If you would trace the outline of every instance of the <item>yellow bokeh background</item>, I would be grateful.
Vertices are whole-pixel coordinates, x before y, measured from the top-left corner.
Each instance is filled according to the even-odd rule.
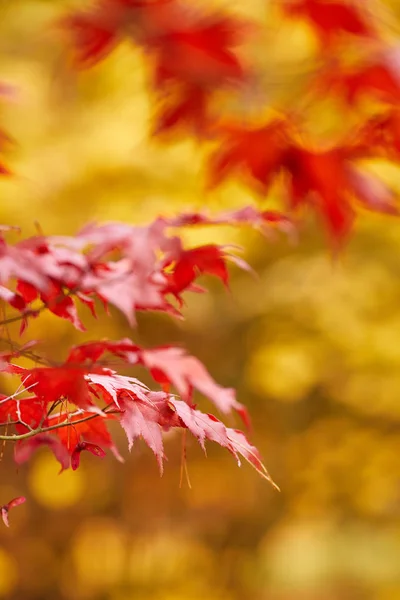
[[[140,315],[136,331],[130,331],[124,317],[112,311],[111,319],[101,312],[98,322],[82,310],[88,332],[76,332],[71,324],[45,313],[33,321],[23,339],[43,339],[40,350],[62,360],[70,345],[94,338],[130,336],[140,344],[183,343],[204,362],[219,383],[237,388],[239,400],[248,406],[253,420],[252,438],[282,492],[276,493],[246,465],[239,469],[227,451],[209,444],[207,459],[193,440],[188,442],[188,467],[192,488],[180,486],[181,434],[166,435],[165,443],[168,459],[162,479],[149,449],[138,441],[129,455],[123,432],[115,429],[116,442],[127,462],[119,464],[111,455],[102,460],[85,452],[79,469],[58,474],[59,466],[46,448],[37,453],[31,464],[17,468],[12,459],[12,446],[6,445],[0,465],[0,504],[23,493],[29,500],[10,514],[11,529],[0,529],[0,597],[15,600],[132,600],[397,600],[400,596],[400,281],[399,277],[400,223],[396,218],[362,214],[351,241],[340,257],[334,261],[314,219],[306,220],[295,244],[279,235],[270,241],[253,232],[225,227],[184,232],[186,243],[240,243],[259,278],[233,268],[230,295],[212,280],[204,280],[211,293],[187,296],[184,323],[160,315]],[[203,163],[208,149],[189,139],[166,145],[147,136],[153,109],[147,88],[148,66],[139,49],[125,43],[91,71],[77,74],[70,70],[55,21],[80,3],[57,0],[20,0],[0,5],[0,80],[17,86],[17,97],[1,105],[0,124],[16,141],[6,156],[16,175],[0,182],[0,221],[21,226],[24,235],[34,234],[37,221],[45,234],[72,234],[89,221],[119,220],[143,224],[158,216],[207,207],[214,211],[256,203],[249,191],[233,180],[213,193],[204,191]],[[250,0],[229,2],[229,10],[256,19],[265,29],[257,45],[244,51],[265,73],[264,88],[273,105],[289,106],[315,62],[316,43],[307,25],[280,21],[275,2]],[[315,136],[339,130],[348,124],[338,107],[326,100],[309,122],[310,132]],[[371,166],[400,192],[400,170],[381,161]],[[274,190],[262,206],[278,207],[280,189]],[[14,383],[4,377],[1,392],[12,393]],[[207,400],[198,398],[202,409],[212,410]],[[226,418],[229,426],[240,426],[235,417]],[[385,5],[400,15],[396,1]],[[18,326],[9,331],[18,336]]]

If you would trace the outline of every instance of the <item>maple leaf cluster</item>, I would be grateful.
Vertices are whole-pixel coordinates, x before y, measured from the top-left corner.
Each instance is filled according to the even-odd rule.
[[[353,0],[278,0],[282,18],[302,21],[308,25],[319,47],[318,66],[308,87],[309,105],[317,110],[318,98],[330,94],[342,99],[362,124],[346,132],[342,140],[310,140],[305,127],[305,115],[294,97],[290,113],[277,106],[270,106],[267,98],[263,107],[277,111],[280,116],[266,119],[246,115],[247,98],[261,95],[257,70],[242,58],[241,47],[261,29],[259,25],[225,13],[195,8],[177,0],[101,0],[93,8],[69,15],[62,23],[69,35],[74,64],[78,68],[88,68],[101,61],[123,40],[127,40],[143,50],[150,59],[151,90],[159,107],[153,134],[158,135],[178,131],[214,142],[215,148],[207,160],[208,184],[212,188],[221,184],[229,177],[235,177],[262,197],[267,195],[272,183],[282,174],[286,188],[282,196],[286,209],[297,214],[300,209],[311,209],[321,217],[332,241],[341,242],[351,232],[358,209],[364,209],[398,215],[396,194],[362,165],[359,161],[383,156],[391,160],[399,160],[398,136],[400,85],[399,48],[388,45],[386,32],[382,29],[376,2]],[[224,104],[223,112],[216,110],[221,93],[235,95],[244,110],[239,120]],[[380,101],[378,113],[364,116],[359,104],[365,97]],[[352,65],[346,60],[349,53],[357,58]]]
[[[180,238],[169,233],[171,228],[186,225],[227,223],[232,224],[248,224],[263,230],[276,227],[289,231],[292,225],[288,218],[276,212],[260,211],[248,207],[213,218],[203,214],[185,214],[172,218],[159,218],[148,226],[136,227],[121,223],[96,224],[88,225],[74,237],[62,236],[35,236],[10,245],[6,240],[4,233],[9,227],[0,228],[0,298],[21,313],[21,332],[27,327],[29,318],[37,317],[43,309],[48,309],[54,314],[71,322],[79,330],[85,329],[78,315],[77,303],[85,304],[96,318],[96,300],[100,300],[105,306],[112,305],[123,313],[132,326],[135,322],[135,313],[139,310],[150,310],[161,311],[181,317],[182,293],[186,291],[203,292],[203,288],[195,282],[201,274],[215,275],[228,286],[229,275],[227,265],[229,260],[243,266],[247,266],[239,257],[231,253],[228,248],[215,244],[185,249]]]
[[[70,15],[64,19],[62,25],[71,34],[74,65],[78,68],[88,68],[102,60],[124,40],[128,40],[142,49],[151,62],[151,87],[156,96],[156,101],[162,105],[153,131],[159,134],[184,126],[190,133],[200,136],[206,135],[212,123],[211,105],[217,91],[242,85],[249,75],[234,49],[252,32],[250,25],[225,14],[208,14],[177,0],[100,0],[93,8]]]
[[[117,223],[88,225],[74,237],[38,235],[12,244],[8,243],[9,227],[0,227],[0,299],[15,315],[3,319],[2,326],[19,320],[21,334],[45,309],[84,331],[79,305],[87,307],[95,318],[100,305],[115,307],[133,327],[137,311],[161,311],[181,318],[185,292],[204,292],[197,280],[203,274],[218,277],[226,287],[229,283],[228,261],[248,269],[248,265],[229,248],[215,243],[187,249],[179,236],[170,232],[184,226],[229,224],[248,225],[264,231],[274,228],[292,232],[294,216],[310,210],[318,214],[334,243],[343,241],[352,229],[358,212],[362,208],[397,216],[397,195],[365,166],[366,161],[379,157],[398,162],[400,158],[400,74],[398,45],[389,43],[386,30],[374,9],[380,3],[356,0],[277,0],[282,18],[306,23],[318,47],[317,63],[304,97],[294,98],[290,112],[265,100],[260,116],[247,109],[248,99],[262,98],[261,73],[244,58],[243,48],[260,30],[259,26],[236,16],[176,0],[97,0],[93,5],[68,14],[59,25],[66,34],[74,68],[85,70],[101,62],[122,42],[129,42],[141,49],[149,67],[150,95],[157,108],[152,134],[164,139],[177,131],[206,143],[206,185],[212,189],[235,177],[261,197],[267,197],[273,183],[282,182],[282,198],[288,215],[249,207],[212,217],[202,213],[190,213],[156,220],[143,228]],[[119,341],[96,340],[73,347],[61,365],[35,353],[33,341],[20,346],[10,341],[10,350],[1,354],[0,371],[20,380],[14,395],[0,397],[0,440],[15,442],[15,461],[25,463],[39,447],[48,446],[64,469],[78,469],[83,452],[102,458],[107,450],[122,460],[107,427],[116,420],[126,432],[129,447],[141,437],[155,454],[162,473],[164,457],[163,432],[175,427],[191,433],[204,449],[207,439],[227,448],[238,460],[242,457],[271,482],[257,450],[240,430],[228,428],[212,414],[199,412],[194,402],[194,391],[208,398],[224,415],[234,409],[248,425],[246,409],[237,401],[234,390],[219,386],[199,361],[179,347],[141,348],[127,337]],[[319,101],[330,95],[340,102],[348,123],[339,139],[315,139],[308,133],[307,116],[317,109]],[[114,368],[116,361],[126,368],[145,367],[159,389],[151,390],[132,375],[120,375]],[[8,526],[8,511],[26,500],[20,496],[1,507],[2,518]],[[0,153],[9,140],[7,133],[0,132]],[[20,357],[34,361],[31,368],[17,364]],[[11,173],[0,159],[0,175]],[[365,100],[375,107],[365,115]]]
[[[64,363],[58,364],[35,352],[36,342],[32,340],[22,345],[11,342],[11,350],[0,354],[0,371],[20,380],[13,396],[0,396],[0,439],[15,442],[14,453],[16,464],[27,462],[38,448],[45,446],[50,449],[63,469],[78,469],[83,451],[100,458],[109,450],[122,461],[108,429],[108,422],[118,421],[126,433],[130,449],[137,438],[142,438],[155,454],[162,474],[164,457],[163,432],[175,427],[191,432],[204,450],[206,440],[214,441],[229,450],[239,462],[241,456],[272,483],[257,450],[241,431],[227,427],[213,415],[198,411],[193,396],[195,391],[208,398],[221,413],[237,412],[248,427],[249,418],[245,408],[236,398],[235,391],[218,385],[200,361],[180,347],[142,348],[127,338],[118,341],[104,340],[93,341],[72,347]],[[15,321],[21,321],[21,334],[45,309],[70,322],[79,330],[85,329],[77,310],[79,304],[86,305],[96,318],[99,305],[112,305],[124,314],[130,324],[134,325],[136,311],[163,311],[175,316],[181,316],[184,292],[205,292],[197,282],[199,276],[206,274],[219,278],[225,286],[229,285],[228,259],[247,269],[244,261],[224,247],[214,244],[185,248],[180,237],[172,232],[183,226],[229,224],[250,225],[264,232],[277,226],[290,232],[291,224],[287,217],[274,212],[259,211],[249,207],[211,218],[204,213],[189,213],[170,218],[159,218],[147,226],[134,227],[121,223],[87,226],[75,236],[34,236],[11,244],[7,240],[12,228],[2,227],[0,258],[0,297],[17,314],[3,320],[3,326]],[[121,367],[145,367],[159,388],[154,392],[133,376],[121,375],[114,369],[116,360]],[[14,500],[1,508],[3,519],[8,526],[8,510],[22,502]],[[17,364],[21,356],[35,364],[30,369]]]

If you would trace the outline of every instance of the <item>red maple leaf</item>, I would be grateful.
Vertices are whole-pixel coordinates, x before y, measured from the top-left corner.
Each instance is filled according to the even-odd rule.
[[[213,159],[210,165],[212,183],[218,183],[229,174],[239,171],[239,175],[251,175],[247,183],[261,193],[267,193],[274,176],[281,172],[285,174],[289,206],[294,212],[304,205],[311,206],[322,216],[329,231],[335,239],[341,239],[350,231],[355,217],[354,200],[358,199],[363,205],[369,209],[393,214],[397,213],[393,194],[374,177],[361,171],[353,161],[361,156],[361,139],[360,134],[350,141],[326,149],[314,148],[298,144],[286,121],[275,121],[265,127],[253,130],[232,130]],[[366,184],[367,178],[373,187],[368,192]]]
[[[280,170],[282,161],[289,144],[289,126],[287,120],[278,118],[262,126],[249,127],[233,124],[219,126],[221,144],[210,160],[208,166],[208,173],[209,185],[213,187],[218,185],[228,176],[238,173],[258,191],[264,193],[268,190],[272,179],[276,173]]]
[[[376,38],[376,33],[373,21],[372,15],[368,14],[368,8],[366,3],[361,3],[354,0],[282,0],[282,7],[286,15],[298,17],[305,19],[312,25],[320,42],[323,49],[329,48],[336,40],[339,33],[344,33],[366,38]]]
[[[13,292],[5,287],[0,285],[0,298],[6,302],[10,305],[21,312],[23,312],[27,309],[27,305],[22,295]]]
[[[171,220],[159,218],[148,226],[134,227],[119,223],[111,223],[101,226],[91,225],[82,230],[76,237],[58,236],[29,238],[13,246],[0,239],[0,296],[23,314],[23,326],[29,317],[37,316],[45,307],[55,315],[69,320],[79,329],[83,329],[75,304],[76,298],[88,306],[94,316],[96,298],[119,309],[133,325],[137,310],[153,310],[166,312],[176,316],[181,315],[167,295],[173,294],[180,299],[181,293],[187,290],[203,291],[194,285],[194,281],[201,273],[209,273],[221,278],[226,284],[229,278],[225,260],[230,259],[243,268],[248,268],[244,261],[228,253],[221,247],[210,245],[188,250],[183,249],[181,238],[168,235],[167,230],[174,224]],[[17,293],[5,287],[11,279],[17,279]],[[40,298],[44,304],[33,309],[29,304]]]
[[[234,49],[239,45],[249,29],[248,25],[239,21],[223,15],[194,19],[187,23],[175,22],[173,29],[165,30],[157,35],[149,35],[145,41],[150,49],[157,52],[157,76],[156,83],[157,87],[161,87],[169,80],[181,81],[201,86],[220,86],[227,82],[238,81],[244,78],[244,70]]]
[[[61,399],[65,399],[79,407],[86,409],[94,409],[94,404],[90,394],[86,377],[87,373],[87,369],[78,367],[72,368],[68,365],[56,367],[40,367],[21,370],[21,379],[25,388],[33,388],[36,396],[44,403],[52,403]]]
[[[199,442],[205,452],[205,440],[213,441],[226,448],[234,455],[240,464],[239,455],[243,456],[259,473],[277,487],[270,477],[261,460],[257,449],[250,444],[242,432],[228,428],[213,415],[201,413],[185,403],[163,393],[154,393],[144,401],[125,398],[121,401],[124,412],[120,422],[127,434],[130,449],[136,437],[142,437],[147,444],[153,451],[159,463],[160,470],[162,473],[164,455],[162,435],[162,429],[173,427],[180,427],[187,428]]]
[[[199,275],[204,274],[212,275],[218,278],[227,286],[229,281],[229,274],[227,266],[227,259],[230,258],[240,263],[239,259],[229,254],[221,247],[211,244],[187,250],[182,250],[179,256],[170,262],[166,261],[165,268],[165,273],[167,280],[164,290],[165,294],[172,294],[181,302],[181,293],[186,290],[199,291],[203,291],[203,289],[193,285],[194,281]],[[245,267],[245,262],[240,265]]]
[[[202,363],[196,358],[187,354],[183,348],[167,346],[158,348],[144,349],[135,345],[130,339],[126,338],[119,341],[95,341],[73,347],[66,361],[71,364],[81,364],[88,360],[94,365],[106,352],[119,357],[131,365],[141,364],[149,370],[154,379],[167,389],[170,385],[174,386],[181,397],[188,403],[192,403],[192,393],[195,388],[202,394],[210,399],[220,411],[226,414],[235,409],[241,416],[245,423],[249,426],[249,419],[245,407],[236,400],[235,391],[230,388],[225,388],[217,384],[210,375]]]
[[[394,200],[394,194],[389,193],[388,189],[375,178],[362,170],[351,161],[353,149],[346,146],[339,146],[323,151],[314,151],[299,147],[293,147],[285,158],[285,167],[289,177],[289,202],[294,210],[305,204],[311,205],[322,215],[329,230],[335,239],[341,239],[350,231],[355,215],[354,200],[358,199],[365,207],[376,211],[397,214],[397,209]]]
[[[83,279],[82,286],[85,292],[94,293],[104,301],[113,305],[123,313],[132,326],[135,322],[135,311],[140,310],[156,310],[168,312],[173,314],[177,312],[165,299],[164,288],[167,281],[161,272],[161,268],[151,264],[145,265],[144,260],[142,265],[143,270],[135,269],[135,262],[129,259],[121,259],[120,261],[109,263],[105,271],[89,274]]]
[[[136,438],[141,437],[155,454],[159,465],[161,475],[163,471],[163,461],[165,457],[163,447],[162,430],[159,421],[160,419],[158,406],[154,403],[140,401],[131,401],[123,402],[124,412],[120,422],[126,433],[130,450]]]
[[[74,13],[64,18],[60,24],[72,38],[74,61],[74,66],[78,68],[87,68],[92,66],[106,57],[117,45],[121,39],[121,29],[126,15],[124,3],[113,0],[101,0],[91,9]]]
[[[276,486],[262,462],[258,450],[250,444],[244,434],[238,430],[228,428],[214,416],[210,414],[206,414],[194,409],[183,402],[174,399],[170,399],[170,404],[172,404],[185,427],[197,438],[204,451],[205,451],[205,440],[213,441],[226,448],[234,455],[240,467],[239,455],[243,456],[260,474],[276,487]]]
[[[249,418],[245,407],[236,400],[235,391],[231,388],[224,388],[218,385],[211,377],[202,363],[194,357],[187,354],[183,348],[165,347],[141,351],[141,361],[150,371],[155,380],[164,385],[173,385],[179,394],[186,402],[191,403],[193,388],[198,390],[212,401],[221,412],[229,413],[233,408],[240,414],[246,424],[249,425]]]
[[[36,396],[24,397],[8,397],[2,395],[0,398],[0,422],[5,423],[9,422],[16,423],[16,429],[19,434],[24,434],[37,428],[40,423],[47,425],[46,415],[47,409],[47,403]]]
[[[166,392],[153,392],[135,378],[119,375],[109,369],[97,367],[97,372],[88,373],[86,368],[76,369],[67,364],[62,367],[26,369],[9,364],[5,371],[19,375],[24,385],[34,387],[36,396],[25,399],[26,414],[14,398],[4,398],[0,403],[3,422],[15,417],[20,431],[31,434],[25,439],[19,440],[15,447],[15,459],[18,465],[28,460],[37,449],[45,445],[50,448],[61,465],[61,470],[69,467],[78,468],[82,451],[88,451],[99,457],[104,456],[104,448],[108,448],[120,459],[106,426],[108,419],[118,419],[126,432],[130,448],[136,438],[141,437],[153,451],[162,472],[164,456],[162,432],[172,427],[187,428],[199,441],[203,449],[205,440],[214,441],[225,447],[237,458],[242,454],[265,478],[270,479],[257,451],[241,432],[227,428],[212,415],[202,414],[186,403],[190,400],[191,387],[195,386],[211,398],[225,413],[231,408],[240,409],[233,396],[215,384],[208,374],[193,357],[177,356],[176,349],[165,348],[159,349],[154,353],[137,348],[126,340],[114,343],[115,354],[132,358],[137,353],[137,361],[151,369],[156,378],[171,381],[186,397],[186,402],[177,400]],[[112,344],[97,342],[73,349],[70,358],[85,358],[98,359],[104,352],[112,348]],[[52,408],[66,398],[78,406],[78,410],[71,412],[65,403],[59,404],[63,409],[57,414],[51,415]],[[101,398],[108,404],[103,410],[96,406],[92,400]],[[37,432],[23,419],[29,417],[35,428],[40,418],[41,431]],[[112,414],[106,412],[111,406]],[[46,411],[51,402],[50,411]]]
[[[73,300],[69,295],[65,293],[61,284],[54,281],[50,281],[47,291],[40,294],[41,299],[48,309],[54,314],[70,321],[78,330],[82,331],[86,330],[78,316],[76,306]]]
[[[247,74],[239,59],[235,49],[251,29],[248,24],[223,15],[203,17],[187,14],[181,18],[176,18],[173,24],[155,33],[151,27],[150,33],[145,42],[154,57],[154,69],[153,86],[156,92],[160,106],[156,119],[155,134],[173,130],[188,131],[201,138],[211,134],[213,119],[210,104],[216,90],[241,83],[246,79]]]
[[[84,411],[79,411],[75,413],[68,413],[63,411],[59,414],[50,416],[48,422],[49,426],[52,427],[52,434],[56,435],[66,449],[69,455],[77,457],[82,450],[90,450],[93,446],[110,449],[116,458],[121,462],[123,461],[115,445],[107,428],[107,421],[115,419],[114,414],[105,414],[94,417],[92,412]],[[75,459],[79,467],[79,460]],[[62,426],[56,428],[58,424]],[[105,454],[102,449],[103,457]]]
[[[77,328],[82,330],[83,326],[78,317],[73,300],[70,296],[70,291],[78,285],[83,273],[89,271],[89,266],[84,255],[70,248],[57,247],[50,238],[33,237],[9,246],[4,240],[0,240],[0,257],[1,279],[4,284],[8,284],[11,279],[17,279],[17,293],[5,290],[3,285],[1,294],[2,298],[19,311],[33,317],[37,312],[30,309],[29,304],[39,298],[50,311],[59,316],[70,320]]]

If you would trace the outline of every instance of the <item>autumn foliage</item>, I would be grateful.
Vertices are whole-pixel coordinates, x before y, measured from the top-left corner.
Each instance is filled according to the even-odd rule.
[[[396,193],[368,168],[368,161],[379,156],[398,163],[400,152],[400,79],[399,52],[381,22],[378,3],[352,0],[277,0],[275,8],[283,19],[300,20],[312,30],[318,52],[318,65],[307,81],[304,94],[294,98],[289,109],[264,103],[259,115],[247,100],[263,97],[262,75],[241,50],[260,40],[262,25],[222,11],[207,12],[189,2],[174,0],[100,0],[66,16],[57,26],[71,68],[81,72],[100,64],[121,43],[132,43],[148,61],[149,98],[155,108],[149,135],[164,142],[173,142],[173,135],[194,136],[205,148],[205,190],[212,190],[230,180],[237,180],[260,198],[266,198],[273,184],[281,185],[282,212],[247,207],[212,217],[208,212],[180,214],[173,218],[160,217],[145,227],[114,223],[88,225],[73,237],[41,235],[23,240],[17,230],[4,226],[1,231],[0,272],[0,297],[7,312],[2,323],[9,349],[1,355],[1,371],[16,380],[15,394],[0,398],[0,440],[14,442],[16,463],[25,463],[40,446],[48,446],[64,469],[78,469],[83,452],[102,458],[107,450],[122,460],[106,425],[118,421],[126,433],[129,447],[141,437],[154,453],[162,473],[164,457],[163,432],[175,427],[193,435],[204,449],[206,440],[219,443],[237,459],[244,458],[264,477],[272,482],[258,452],[242,431],[226,427],[215,415],[198,411],[193,398],[194,390],[209,399],[220,414],[236,411],[248,428],[250,419],[233,391],[217,384],[199,360],[179,347],[142,348],[129,338],[118,340],[94,340],[71,348],[62,365],[39,353],[40,343],[12,340],[6,335],[8,323],[20,321],[20,335],[29,333],[29,323],[47,309],[82,332],[103,308],[115,307],[134,329],[137,311],[160,311],[181,319],[186,292],[205,292],[197,280],[202,275],[214,276],[229,287],[229,263],[249,268],[232,248],[214,244],[186,248],[178,232],[185,227],[225,224],[293,232],[312,211],[321,220],[331,245],[342,246],[353,229],[356,218],[363,209],[397,216]],[[308,122],[321,97],[333,96],[341,107],[346,125],[337,136],[313,136]],[[119,374],[116,365],[124,368],[145,367],[155,382],[153,391],[133,376]],[[8,510],[24,501],[20,496],[1,507],[3,521],[8,524]],[[12,170],[5,159],[0,162],[1,175],[10,176]],[[5,131],[0,135],[0,151],[4,151],[10,139]],[[30,368],[18,365],[20,356],[33,362]],[[90,312],[83,320],[81,306]]]

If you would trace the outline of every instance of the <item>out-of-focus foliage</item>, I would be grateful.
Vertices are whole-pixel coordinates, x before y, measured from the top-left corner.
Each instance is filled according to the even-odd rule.
[[[0,531],[0,597],[31,600],[64,599],[217,600],[396,600],[400,595],[400,413],[399,222],[382,217],[365,215],[358,225],[353,239],[339,259],[330,258],[313,224],[303,230],[297,245],[278,240],[270,244],[253,233],[226,228],[188,235],[197,241],[240,242],[246,247],[246,258],[260,275],[259,279],[234,271],[231,296],[215,285],[213,294],[189,297],[184,324],[159,316],[141,316],[135,336],[139,344],[184,341],[191,352],[203,360],[220,384],[237,387],[239,399],[248,405],[253,418],[254,438],[283,493],[277,494],[249,469],[238,470],[222,450],[210,447],[207,461],[193,442],[188,448],[188,466],[192,488],[179,488],[181,439],[173,436],[167,441],[169,460],[162,480],[150,451],[138,442],[124,467],[108,458],[100,462],[86,455],[79,470],[56,475],[58,468],[49,452],[43,449],[29,469],[14,467],[10,446],[2,449],[0,494],[4,501],[25,492],[33,499],[15,512],[12,529]],[[2,105],[1,119],[16,142],[8,156],[17,177],[1,182],[0,220],[21,226],[29,234],[37,220],[45,233],[72,233],[89,220],[118,220],[142,223],[158,215],[202,207],[205,200],[202,188],[200,150],[191,140],[164,147],[146,138],[152,108],[146,93],[146,64],[136,50],[124,45],[92,71],[78,76],[66,68],[58,32],[52,24],[73,2],[21,0],[0,5],[0,77],[18,88],[15,101]],[[287,85],[315,51],[315,41],[305,25],[278,21],[273,2],[231,2],[229,8],[259,19],[268,30],[254,57],[268,71],[270,95],[288,102],[294,90]],[[126,323],[119,317],[95,323],[87,334],[78,334],[67,324],[46,313],[29,328],[32,338],[45,338],[44,349],[60,359],[70,344],[105,336],[116,339],[126,336]],[[213,209],[248,204],[248,191],[234,183],[205,197]],[[321,114],[321,129],[340,126],[339,113],[329,104]],[[381,163],[373,166],[400,190],[400,176],[395,169]],[[388,5],[400,15],[396,1]]]

